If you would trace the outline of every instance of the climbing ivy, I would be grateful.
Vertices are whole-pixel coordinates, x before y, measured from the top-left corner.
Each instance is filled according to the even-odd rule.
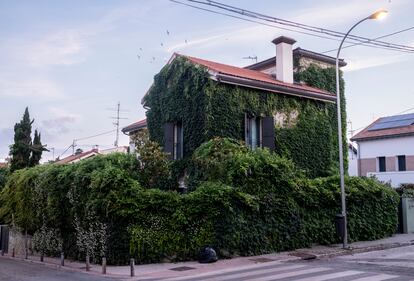
[[[338,169],[337,158],[337,140],[336,107],[335,103],[330,103],[258,90],[220,83],[209,78],[209,74],[205,68],[194,64],[183,57],[177,57],[173,62],[167,65],[155,76],[153,85],[144,99],[144,106],[149,109],[147,113],[147,122],[151,139],[163,144],[164,140],[163,125],[167,122],[179,122],[183,125],[184,137],[184,156],[189,157],[195,149],[204,142],[216,137],[226,137],[240,140],[244,140],[244,122],[245,114],[253,116],[276,116],[275,134],[276,150],[278,154],[290,157],[309,177],[326,176],[331,174]],[[311,64],[311,66],[298,72],[295,78],[308,84],[335,93],[335,71],[331,69],[323,69]],[[343,103],[343,128],[346,133],[345,110],[345,103]]]

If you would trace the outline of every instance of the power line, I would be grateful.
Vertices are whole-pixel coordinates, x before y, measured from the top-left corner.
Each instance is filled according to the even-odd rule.
[[[75,151],[75,147],[79,145],[76,144],[77,141],[85,140],[93,138],[104,135],[110,134],[116,131],[117,130],[111,130],[109,131],[108,131],[93,135],[85,137],[74,139],[73,140],[72,144],[71,144],[65,149],[63,153],[62,153],[57,157],[59,158],[65,154],[71,147],[72,149],[72,153],[73,155]]]
[[[278,24],[285,25],[296,28],[302,29],[313,32],[326,34],[334,37],[343,38],[345,34],[341,32],[336,31],[295,22],[274,17],[244,9],[214,1],[209,0],[205,1],[193,0],[187,0],[187,1],[204,5],[212,6],[221,9],[225,10],[245,16],[251,17],[267,21],[274,22]],[[372,40],[367,44],[372,44],[379,45],[383,47],[390,48],[402,49],[410,51],[414,51],[414,47],[402,45],[381,41],[376,40]],[[348,35],[349,39],[361,42],[366,41],[370,39],[359,36],[353,35]]]
[[[338,39],[336,39],[325,36],[314,34],[296,30],[283,27],[281,27],[270,24],[241,17],[232,15],[227,13],[215,11],[213,10],[204,8],[174,0],[170,0],[170,1],[175,3],[193,8],[200,10],[205,11],[216,14],[238,19],[249,22],[255,23],[266,26],[289,31],[321,38],[334,41],[341,41]]]
[[[81,138],[73,139],[76,141],[84,140],[100,136],[105,135],[112,133],[116,131],[115,129],[108,131],[94,135]]]
[[[300,33],[321,38],[339,41],[343,37],[343,33],[323,28],[303,24],[277,18],[258,13],[228,5],[213,1],[208,1],[206,2],[194,0],[186,0],[189,2],[210,6],[243,16],[241,17],[236,16],[226,13],[219,12],[214,10],[208,9],[174,0],[170,0],[172,2],[198,9],[235,18],[260,24],[278,28]],[[378,48],[403,52],[414,52],[414,47],[403,45],[394,44],[353,35],[350,35],[349,39],[357,42],[361,45]],[[307,32],[295,30],[283,27],[277,27],[273,25],[266,24],[262,22],[250,20],[243,17],[254,18],[259,20],[266,21],[298,29],[306,30]],[[333,38],[327,36],[329,36],[335,37]]]
[[[349,48],[354,46],[361,45],[370,41],[374,41],[375,40],[384,38],[388,37],[405,32],[414,29],[414,27],[409,27],[395,32],[380,36],[375,38],[368,41],[358,43],[350,44],[352,45],[343,46],[342,49]],[[322,54],[336,51],[339,49],[335,48],[337,49],[332,49],[327,51],[321,52]]]

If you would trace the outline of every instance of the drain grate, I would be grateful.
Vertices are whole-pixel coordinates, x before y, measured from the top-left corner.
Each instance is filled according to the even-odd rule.
[[[251,259],[249,260],[259,263],[264,263],[274,261],[276,260],[268,258],[260,257],[262,258],[257,258]]]
[[[178,271],[186,271],[196,269],[192,267],[182,266],[183,267],[178,267],[172,268],[169,270]]]

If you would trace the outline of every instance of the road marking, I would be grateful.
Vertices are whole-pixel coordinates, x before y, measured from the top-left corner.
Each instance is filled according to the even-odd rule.
[[[372,276],[368,277],[365,277],[353,280],[354,281],[380,281],[395,278],[399,276],[385,274],[381,274],[379,275]]]
[[[315,276],[313,277],[308,277],[296,280],[294,281],[322,281],[337,278],[350,276],[360,274],[365,272],[358,271],[348,270],[350,271],[346,271],[328,274]]]
[[[205,277],[201,280],[205,281],[210,280],[218,281],[221,280],[225,280],[229,278],[238,278],[245,277],[257,274],[266,273],[276,272],[286,270],[293,270],[303,268],[307,266],[300,264],[275,267],[268,268],[268,262],[265,267],[264,265],[258,266],[259,265],[237,268],[239,269],[224,270],[206,273],[197,275],[182,277],[177,277],[165,279],[169,281],[182,280],[190,280]],[[239,271],[245,271],[250,269],[252,271],[242,272]],[[276,264],[280,266],[280,262]],[[221,274],[226,275],[224,276],[220,276]]]
[[[284,278],[293,277],[297,276],[302,275],[320,272],[330,270],[329,268],[309,268],[311,269],[306,269],[292,272],[282,273],[269,276],[261,277],[253,279],[249,279],[249,281],[265,281],[276,280]]]

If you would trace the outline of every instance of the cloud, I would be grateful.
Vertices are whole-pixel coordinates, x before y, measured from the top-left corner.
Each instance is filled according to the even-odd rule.
[[[50,141],[58,139],[59,137],[72,131],[72,127],[79,121],[81,120],[81,116],[79,114],[71,113],[64,109],[56,107],[50,107],[49,110],[54,118],[47,119],[40,122],[40,130],[45,140]]]
[[[20,78],[0,78],[0,97],[17,97],[24,98],[28,97],[37,98],[63,98],[64,94],[55,83],[45,78],[27,78],[24,77]]]
[[[83,60],[83,56],[78,56],[86,49],[86,45],[82,37],[82,34],[75,30],[64,30],[56,33],[48,35],[44,38],[27,45],[21,50],[19,52],[24,55],[22,56],[30,65],[40,67],[55,65],[69,65],[81,62]]]
[[[346,72],[349,72],[361,70],[376,67],[388,65],[401,62],[406,60],[407,56],[403,54],[394,55],[396,54],[393,55],[369,56],[368,55],[361,57],[353,59],[347,60],[347,66],[342,69]]]
[[[75,26],[60,28],[40,37],[22,40],[17,38],[8,41],[8,49],[13,50],[15,59],[26,65],[35,67],[64,66],[76,64],[80,63],[86,60],[89,46],[92,38],[102,33],[110,31],[116,28],[120,21],[132,19],[137,16],[145,13],[146,9],[141,8],[139,4],[132,6],[130,5],[114,9],[100,18],[92,20],[88,23]]]

